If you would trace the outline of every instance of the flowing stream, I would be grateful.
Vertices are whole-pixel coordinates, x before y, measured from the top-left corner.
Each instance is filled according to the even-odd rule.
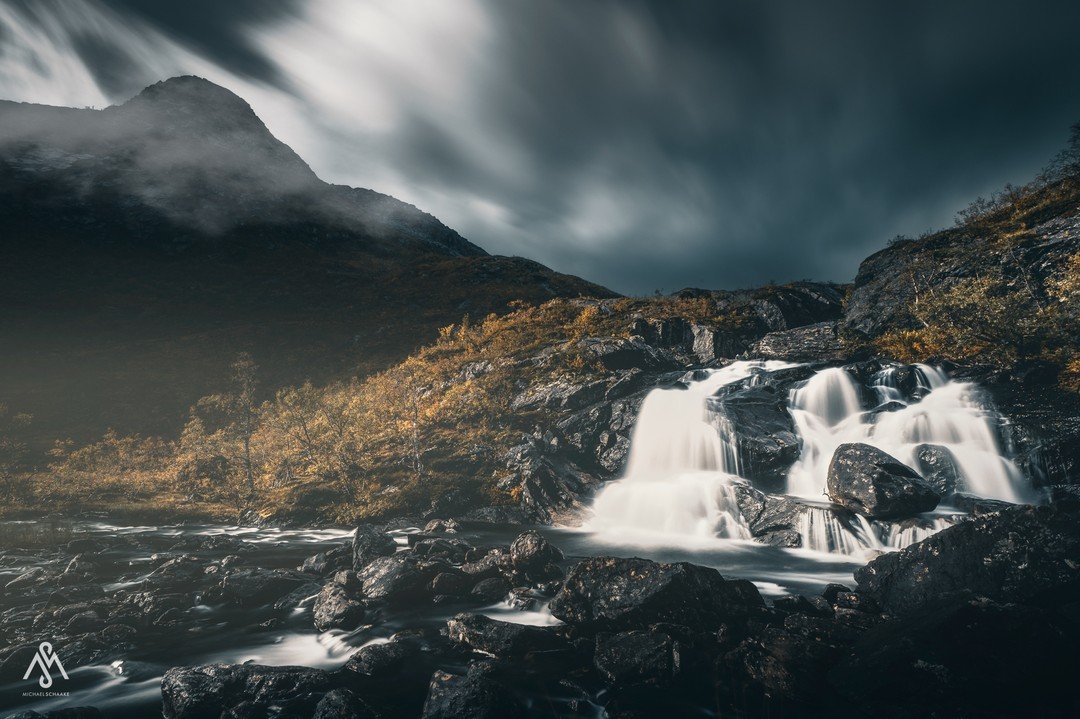
[[[750,579],[765,596],[819,593],[827,582],[852,583],[852,573],[872,551],[885,551],[918,541],[955,521],[960,511],[947,507],[903,523],[875,522],[835,511],[822,495],[832,451],[842,442],[867,442],[912,465],[922,444],[943,446],[955,460],[960,488],[983,496],[1015,501],[1026,499],[1025,480],[998,443],[994,425],[1001,419],[981,403],[976,386],[950,380],[932,367],[919,367],[914,380],[887,368],[862,387],[839,368],[820,371],[791,391],[787,405],[802,445],[800,457],[787,476],[787,495],[770,498],[799,508],[798,550],[771,546],[755,540],[736,500],[740,483],[747,483],[730,422],[706,412],[705,401],[722,387],[755,374],[794,367],[780,362],[736,362],[680,389],[655,389],[643,402],[633,434],[625,477],[606,485],[595,499],[592,516],[582,528],[537,528],[566,553],[568,563],[590,555],[642,556],[660,561],[686,561],[716,568],[726,577]],[[160,712],[160,678],[166,667],[207,662],[289,664],[328,668],[340,667],[357,647],[385,640],[400,629],[438,630],[456,610],[453,606],[392,607],[375,623],[350,632],[315,630],[311,615],[312,597],[305,597],[283,613],[271,609],[202,602],[188,610],[178,628],[159,627],[156,634],[134,636],[124,660],[70,667],[63,698],[22,698],[22,707],[41,711],[80,704],[98,706],[108,717],[152,717]],[[73,538],[92,539],[108,547],[88,596],[105,596],[137,588],[165,557],[192,551],[214,562],[239,553],[244,567],[293,568],[310,555],[348,542],[348,530],[293,531],[210,526],[128,527],[73,521],[63,536],[34,548],[30,537],[47,523],[0,523],[0,584],[36,567],[55,566],[59,548]],[[501,602],[480,610],[497,619],[532,624],[557,624],[543,602],[524,608]],[[508,545],[522,526],[465,529],[457,537],[477,546]],[[22,666],[0,681],[0,696],[20,696]],[[18,595],[9,593],[3,612],[18,608]],[[401,545],[416,527],[397,532]],[[218,535],[229,542],[206,543]]]

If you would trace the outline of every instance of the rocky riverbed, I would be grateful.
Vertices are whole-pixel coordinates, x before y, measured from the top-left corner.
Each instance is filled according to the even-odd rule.
[[[1080,705],[1068,679],[1079,667],[1073,649],[1080,636],[1075,610],[1080,593],[1080,505],[1068,501],[1045,507],[1014,506],[968,519],[904,550],[881,555],[864,566],[815,563],[795,550],[760,547],[775,554],[756,563],[701,551],[706,566],[644,548],[639,558],[612,555],[580,534],[462,524],[438,519],[422,528],[362,526],[353,532],[135,528],[81,525],[60,545],[25,532],[22,548],[4,550],[0,664],[4,704],[19,717],[146,717],[162,712],[170,719],[268,717],[761,716],[1018,716],[1036,704],[1042,716],[1074,716]],[[44,639],[52,643],[71,677],[53,686],[67,697],[25,696],[39,689],[32,680],[19,681]]]

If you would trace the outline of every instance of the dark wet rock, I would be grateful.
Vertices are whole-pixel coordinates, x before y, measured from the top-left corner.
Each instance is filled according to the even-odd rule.
[[[819,635],[773,627],[768,627],[759,634],[745,641],[725,657],[726,664],[730,667],[735,685],[735,694],[744,698],[757,695],[766,707],[798,706],[803,714],[807,714],[821,706],[826,694],[825,689],[827,672],[844,653],[846,648],[834,642],[831,633],[823,632]]]
[[[532,411],[543,409],[564,412],[575,411],[596,403],[604,399],[610,382],[606,379],[598,379],[587,382],[579,383],[564,379],[558,379],[550,383],[532,387],[511,400],[510,407],[516,411]]]
[[[576,516],[584,507],[583,501],[599,486],[599,479],[583,470],[560,453],[546,451],[534,440],[512,448],[507,454],[507,476],[500,480],[499,486],[509,491],[519,490],[521,498],[521,506],[532,519],[541,523],[550,524],[560,519]]]
[[[378,715],[358,696],[353,692],[347,689],[334,689],[326,694],[318,702],[312,719],[378,719]]]
[[[518,506],[489,506],[476,508],[457,516],[458,523],[463,526],[482,527],[487,526],[518,525],[526,523],[528,519],[526,512]]]
[[[302,605],[313,599],[322,590],[322,586],[316,582],[312,581],[308,581],[275,601],[273,607],[277,610],[293,609]]]
[[[943,501],[947,505],[976,516],[995,513],[1007,508],[1017,506],[1012,503],[1001,500],[987,499],[970,493],[956,492],[948,497]]]
[[[361,570],[369,563],[378,558],[393,555],[397,550],[397,545],[391,537],[386,534],[366,525],[359,525],[355,532],[353,542],[353,569],[357,571]]]
[[[473,587],[470,592],[471,597],[480,602],[487,603],[493,603],[501,601],[505,599],[511,588],[510,584],[504,577],[490,577],[477,582]]]
[[[172,668],[167,671],[162,680],[163,713],[166,719],[217,719],[226,711],[245,701],[255,704],[276,705],[290,715],[310,716],[323,695],[335,687],[334,676],[327,672],[305,667],[213,664],[204,666]]]
[[[92,610],[80,612],[71,617],[65,626],[65,631],[70,634],[81,634],[96,631],[104,627],[105,623],[98,613]]]
[[[416,663],[422,651],[421,647],[414,642],[397,639],[388,642],[368,645],[355,652],[343,667],[343,671],[366,679],[377,680],[384,680],[395,676]]]
[[[668,622],[713,631],[724,623],[744,621],[763,607],[764,603],[752,584],[726,580],[715,570],[686,563],[663,564],[640,558],[595,557],[582,561],[572,569],[563,587],[549,605],[550,613],[568,623],[603,629],[640,627],[657,622]]]
[[[900,519],[931,510],[937,506],[940,497],[928,483],[913,470],[879,449],[862,443],[841,444],[834,453],[828,472],[827,493],[833,501],[855,512],[875,519]]]
[[[24,572],[5,584],[5,589],[10,590],[16,590],[40,584],[50,578],[49,574],[43,567],[35,567]]]
[[[455,616],[447,622],[447,634],[451,640],[476,650],[500,657],[520,657],[531,653],[557,650],[566,647],[566,641],[549,628],[498,621],[479,614],[463,613]]]
[[[413,547],[414,555],[432,559],[443,559],[458,564],[463,563],[468,552],[473,547],[464,541],[444,538],[435,537],[419,541]]]
[[[831,605],[835,606],[837,601],[838,594],[851,592],[853,588],[837,583],[828,583],[822,593],[822,597]]]
[[[344,684],[355,691],[381,717],[414,717],[419,715],[424,704],[435,663],[447,657],[443,651],[426,651],[424,643],[411,637],[395,636],[391,641],[365,646],[352,655],[339,673]]]
[[[343,545],[327,551],[318,553],[306,559],[298,569],[303,572],[321,576],[329,575],[341,570],[353,568],[353,548],[349,545]]]
[[[1010,448],[1024,473],[1031,478],[1035,487],[1080,484],[1080,393],[1064,391],[1057,387],[1026,387],[1007,378],[992,378],[981,385],[994,405],[1009,421],[1002,428],[1006,447]]]
[[[937,445],[922,444],[917,447],[915,453],[919,471],[921,475],[939,495],[946,496],[961,489],[960,482],[960,474],[951,451],[945,447]]]
[[[254,567],[232,570],[224,576],[220,585],[221,596],[225,599],[246,606],[254,606],[270,604],[309,582],[310,578],[291,570],[265,569]]]
[[[650,388],[657,383],[658,375],[639,373],[648,378],[649,382],[641,381],[648,386],[633,394],[611,401],[604,401],[572,414],[559,418],[554,426],[567,449],[574,453],[576,459],[588,470],[606,473],[616,473],[624,466],[629,450],[631,433],[643,400]]]
[[[355,573],[350,571],[341,571],[323,587],[316,599],[312,609],[314,625],[321,631],[332,629],[353,630],[364,620],[366,611],[360,597],[361,582]]]
[[[367,598],[377,600],[387,600],[408,603],[427,599],[431,581],[450,566],[444,562],[425,562],[407,553],[400,553],[392,556],[378,558],[370,562],[358,573],[363,586],[363,595]]]
[[[562,562],[563,556],[561,551],[550,543],[538,532],[534,530],[528,530],[515,538],[510,547],[510,558],[514,567],[521,570],[542,569],[548,564]]]
[[[460,525],[458,521],[454,519],[435,519],[426,524],[423,531],[428,534],[450,534],[457,533],[460,529]]]
[[[164,562],[148,575],[148,579],[153,583],[160,586],[174,585],[183,585],[187,588],[196,583],[204,573],[209,563],[197,557],[186,555],[182,555]]]
[[[764,543],[782,547],[800,547],[802,542],[799,526],[802,517],[806,510],[805,506],[790,497],[764,494],[746,482],[736,482],[733,487],[737,504],[754,538]]]
[[[832,606],[824,597],[819,596],[813,597],[807,597],[800,594],[780,597],[773,601],[773,608],[786,615],[797,614],[804,614],[813,616],[830,617],[835,613]]]
[[[503,719],[526,716],[524,708],[509,689],[502,683],[493,677],[484,665],[473,665],[465,675],[457,675],[439,670],[432,676],[427,699],[423,705],[422,719]]]
[[[768,333],[750,348],[747,355],[757,358],[783,360],[795,362],[835,362],[850,358],[851,352],[845,347],[840,334],[840,323],[837,319],[796,328]]]
[[[512,571],[512,562],[508,551],[500,548],[490,549],[483,557],[473,561],[467,562],[461,566],[461,570],[475,579],[482,579],[501,576]]]
[[[800,445],[791,416],[787,409],[787,394],[770,385],[723,387],[717,396],[709,398],[706,403],[711,419],[720,432],[734,439],[741,476],[766,483],[770,486],[780,486],[789,468],[799,456]]]
[[[473,585],[473,579],[459,570],[451,571],[441,572],[432,579],[430,587],[430,591],[433,596],[450,596],[455,597],[467,594]]]
[[[948,594],[968,591],[997,601],[1029,603],[1062,603],[1080,598],[1080,510],[1059,505],[1044,507],[1019,506],[959,523],[901,551],[880,556],[855,572],[860,592],[873,597],[884,610],[894,614],[914,612]]]
[[[1079,704],[1074,689],[1077,626],[1050,611],[978,598],[926,606],[926,611],[889,621],[869,630],[856,644],[852,653],[829,672],[831,687],[855,706],[860,715],[884,717],[943,716],[1015,717],[1030,715],[1033,710],[1040,716],[1074,716]]]
[[[153,623],[163,614],[170,611],[185,611],[193,606],[194,600],[192,596],[184,593],[167,593],[155,591],[135,592],[124,597],[124,603],[138,612],[144,620]]]
[[[623,338],[611,337],[594,337],[580,340],[577,346],[584,352],[593,357],[605,370],[628,370],[636,368],[653,371],[671,371],[679,368],[680,363],[670,352],[651,346],[640,337]]]
[[[681,663],[680,644],[667,634],[658,631],[632,630],[615,634],[602,634],[597,637],[594,659],[595,666],[608,683],[619,686],[647,685],[662,686],[669,684],[679,672]]]

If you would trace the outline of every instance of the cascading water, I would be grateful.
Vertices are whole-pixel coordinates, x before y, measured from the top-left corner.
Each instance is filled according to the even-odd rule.
[[[857,441],[875,446],[919,471],[918,452],[929,444],[947,451],[956,471],[957,489],[984,497],[1015,502],[1027,499],[1022,474],[1001,450],[994,427],[999,418],[982,404],[974,384],[953,381],[933,366],[887,367],[873,376],[865,390],[842,368],[822,369],[790,393],[788,407],[801,443],[800,457],[788,472],[787,493],[797,498],[797,529],[803,549],[846,555],[899,548],[921,540],[957,521],[956,517],[943,510],[902,523],[882,522],[834,510],[824,496],[829,464],[838,445]],[[583,529],[634,542],[655,540],[658,534],[681,541],[696,539],[750,539],[750,532],[736,500],[735,483],[742,474],[731,421],[721,414],[706,414],[706,399],[723,386],[761,372],[768,372],[795,366],[780,362],[740,361],[715,371],[684,389],[656,389],[643,402],[631,440],[631,450],[624,478],[608,484],[595,498],[592,516]]]
[[[651,391],[643,402],[631,439],[631,450],[624,478],[608,484],[595,499],[592,517],[584,527],[591,531],[626,534],[638,533],[680,535],[684,537],[744,539],[750,536],[735,500],[732,482],[738,472],[738,460],[730,430],[722,420],[709,424],[704,401],[720,387],[748,376],[757,368],[772,370],[790,366],[779,362],[736,362],[683,389],[662,388]]]
[[[973,384],[949,380],[940,370],[924,365],[914,367],[913,390],[905,394],[897,377],[897,368],[885,368],[874,377],[871,386],[875,393],[879,411],[864,411],[854,379],[842,369],[832,368],[817,373],[802,387],[791,392],[790,410],[803,446],[800,457],[788,474],[788,493],[812,499],[823,499],[829,464],[836,448],[843,443],[859,442],[875,446],[918,471],[918,450],[925,445],[934,445],[947,450],[957,470],[959,489],[984,497],[1019,503],[1029,498],[1023,488],[1023,476],[1014,463],[1003,455],[994,427],[996,416],[981,403],[977,389]]]

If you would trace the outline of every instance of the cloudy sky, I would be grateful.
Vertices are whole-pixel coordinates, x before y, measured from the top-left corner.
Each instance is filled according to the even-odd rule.
[[[274,133],[296,149],[325,180],[385,191],[428,210],[492,253],[524,255],[628,293],[698,287],[737,287],[798,278],[849,280],[862,258],[895,236],[951,224],[955,212],[976,196],[1030,178],[1065,142],[1070,124],[1080,119],[1080,2],[915,1],[911,2],[826,1],[406,0],[0,0],[0,98],[77,106],[102,106],[123,101],[150,83],[175,74],[197,74],[231,88],[248,100]]]

